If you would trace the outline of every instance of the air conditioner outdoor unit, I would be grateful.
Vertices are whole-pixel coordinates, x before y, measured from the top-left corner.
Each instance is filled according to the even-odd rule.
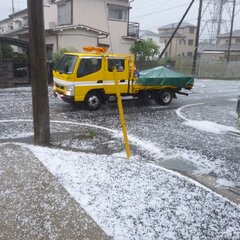
[[[51,29],[55,29],[57,27],[57,23],[52,21],[53,22],[49,22],[49,28]]]

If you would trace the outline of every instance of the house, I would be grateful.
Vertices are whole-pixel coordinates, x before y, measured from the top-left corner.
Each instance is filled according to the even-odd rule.
[[[130,4],[130,0],[50,0],[46,0],[44,7],[44,17],[47,52],[49,57],[55,52],[62,48],[70,48],[82,51],[83,46],[90,45],[107,47],[109,52],[124,53],[129,53],[129,50],[133,43],[138,39],[139,31],[139,23],[129,23]],[[11,14],[8,19],[0,21],[0,34],[26,40],[28,39],[27,9],[22,10],[22,11]]]
[[[200,53],[202,59],[222,60],[226,59],[228,53],[229,43],[230,33],[225,33],[223,34],[219,34],[217,37],[217,44],[209,44],[203,43],[199,45],[199,55]],[[240,30],[234,30],[232,36],[231,47],[230,52],[231,50],[231,59],[240,59]]]
[[[195,25],[185,22],[183,22],[180,26],[165,53],[165,57],[171,57],[182,56],[193,57],[194,50],[196,37],[196,31],[197,27]],[[160,40],[160,43],[166,44],[172,35],[178,24],[179,23],[173,23],[158,28]]]
[[[219,34],[217,37],[217,44],[220,45],[224,44],[229,43],[230,33],[226,33],[222,34]],[[240,30],[234,30],[232,33],[232,39],[231,43],[234,44],[240,44]]]
[[[9,15],[9,18],[8,18],[4,20],[0,21],[0,35],[19,39],[24,40],[28,40],[28,18],[27,9],[25,9],[20,11]],[[13,49],[15,52],[22,53],[23,49],[13,46]]]
[[[206,59],[219,60],[223,60],[227,58],[229,44],[227,43],[223,43],[225,44],[211,45],[205,45],[199,49],[199,54],[201,57],[201,59]],[[240,58],[240,43],[232,43],[231,48],[231,53],[230,51],[231,57],[231,59],[239,60]]]
[[[151,41],[157,44],[159,43],[159,35],[156,33],[152,31],[148,30],[140,30],[139,33],[139,37],[144,40],[147,41]]]

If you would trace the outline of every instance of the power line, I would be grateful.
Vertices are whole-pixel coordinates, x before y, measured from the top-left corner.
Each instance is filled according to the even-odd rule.
[[[148,0],[150,1],[145,1],[142,5],[138,5],[134,6],[134,9],[141,9],[150,7],[154,6],[154,8],[155,8],[157,7],[153,5],[155,4],[153,4],[154,0]],[[159,5],[159,6],[166,3],[172,2],[174,0],[170,0],[162,2],[161,2],[158,0],[156,0]]]
[[[137,19],[138,18],[147,16],[162,12],[163,12],[174,9],[182,7],[188,5],[188,3],[184,3],[186,4],[177,5],[177,6],[164,9],[157,11],[150,12],[146,14],[137,16],[136,17],[132,17],[132,19]]]

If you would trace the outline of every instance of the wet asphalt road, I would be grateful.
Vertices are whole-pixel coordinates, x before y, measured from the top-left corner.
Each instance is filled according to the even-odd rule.
[[[181,115],[188,120],[208,121],[231,127],[239,128],[240,123],[237,117],[236,111],[237,99],[240,94],[240,81],[202,80],[197,80],[193,89],[188,97],[178,95],[178,99],[174,99],[172,103],[168,106],[160,106],[154,103],[148,106],[139,106],[132,100],[124,100],[124,106],[125,116],[127,125],[128,133],[144,141],[150,142],[159,149],[159,152],[152,154],[150,149],[147,151],[141,148],[135,147],[133,154],[138,154],[151,161],[177,171],[196,176],[204,174],[215,178],[215,180],[220,179],[230,182],[236,190],[240,185],[240,135],[223,134],[219,134],[203,131],[184,125],[185,120],[179,116],[175,111],[181,107],[185,107],[181,110]],[[117,129],[121,130],[116,102],[109,103],[96,112],[90,112],[82,109],[81,107],[75,108],[57,99],[56,100],[50,92],[50,116],[52,120],[69,121],[74,121],[103,126],[112,129]],[[19,119],[28,119],[32,118],[31,102],[31,88],[19,88],[17,89],[0,89],[0,120]],[[25,123],[20,125],[15,123],[10,124],[5,122],[0,124],[2,138],[8,138],[9,128],[13,129],[12,133],[16,132],[24,137],[31,134],[31,123]],[[184,106],[192,104],[201,104],[201,105]]]

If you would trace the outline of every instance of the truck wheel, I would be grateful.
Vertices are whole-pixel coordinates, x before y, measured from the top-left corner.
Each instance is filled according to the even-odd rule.
[[[160,92],[156,93],[155,98],[156,103],[160,104],[161,105],[167,105],[171,103],[173,96],[173,94],[171,90],[166,89]]]
[[[100,108],[102,99],[100,94],[97,92],[90,92],[90,94],[89,92],[85,98],[84,103],[84,104],[86,108],[86,109],[91,110],[96,110]]]

